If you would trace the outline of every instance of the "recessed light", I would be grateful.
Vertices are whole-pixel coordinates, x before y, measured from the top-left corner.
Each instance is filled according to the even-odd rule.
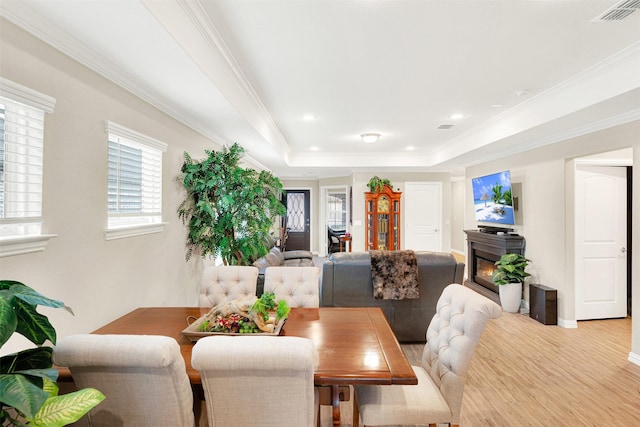
[[[317,117],[315,115],[311,114],[306,114],[302,116],[302,119],[306,121],[312,121],[317,119]]]
[[[407,146],[406,149],[408,151],[413,151],[415,150],[415,146]]]
[[[319,151],[319,147],[315,146],[312,146],[308,149],[311,151]]]
[[[366,143],[373,143],[377,142],[377,141],[380,136],[380,134],[378,133],[363,133],[365,134],[361,134],[362,141]]]
[[[500,108],[504,106],[503,104],[497,103],[496,104],[492,104],[491,107],[496,108]]]
[[[519,89],[521,90],[516,90],[515,92],[518,97],[525,96],[531,93],[529,89]]]
[[[468,117],[464,114],[460,113],[457,113],[450,115],[449,118],[454,120],[458,120]]]

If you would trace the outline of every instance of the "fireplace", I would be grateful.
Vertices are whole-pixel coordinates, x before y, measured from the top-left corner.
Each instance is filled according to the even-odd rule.
[[[495,286],[491,278],[494,268],[494,264],[504,253],[516,253],[524,255],[525,245],[525,240],[522,236],[511,234],[498,234],[483,232],[476,230],[464,230],[467,235],[468,249],[468,277],[464,284],[494,301],[499,303],[498,286]]]

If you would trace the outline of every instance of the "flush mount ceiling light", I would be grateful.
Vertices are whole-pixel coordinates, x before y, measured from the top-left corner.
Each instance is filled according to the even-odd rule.
[[[468,117],[464,114],[460,113],[457,113],[450,115],[449,118],[454,120],[458,120]]]
[[[365,134],[361,134],[362,141],[366,143],[375,143],[379,139],[380,135],[379,133],[363,133]]]

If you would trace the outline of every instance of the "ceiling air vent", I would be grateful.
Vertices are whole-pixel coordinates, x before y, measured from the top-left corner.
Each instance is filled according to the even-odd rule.
[[[620,21],[626,18],[631,15],[635,12],[640,9],[640,0],[624,0],[617,3],[597,17],[592,22],[605,22]]]
[[[439,129],[446,130],[451,129],[454,125],[452,124],[441,124],[435,129]]]

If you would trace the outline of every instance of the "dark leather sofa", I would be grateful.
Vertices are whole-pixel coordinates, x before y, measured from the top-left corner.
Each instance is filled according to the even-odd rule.
[[[330,255],[323,265],[321,297],[321,306],[346,307],[381,307],[385,314],[399,342],[426,342],[425,334],[429,323],[435,313],[437,301],[445,287],[452,283],[462,283],[465,263],[458,263],[450,253],[422,252],[416,251],[420,299],[380,300],[374,299],[371,272],[371,259],[368,252],[336,253]]]

